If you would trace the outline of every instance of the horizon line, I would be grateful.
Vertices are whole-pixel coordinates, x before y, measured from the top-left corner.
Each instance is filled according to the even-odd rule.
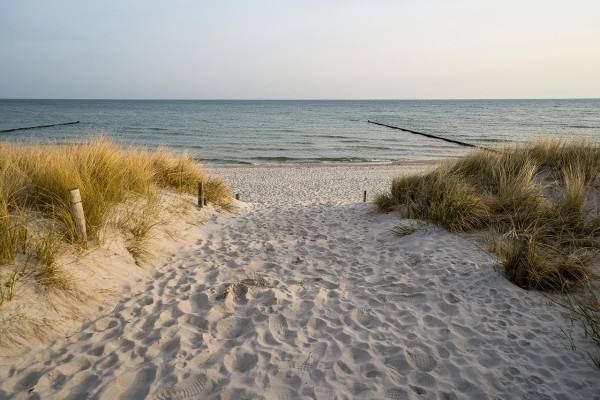
[[[480,101],[503,100],[599,100],[600,97],[541,97],[537,98],[533,97],[518,97],[512,98],[508,97],[488,98],[80,98],[76,97],[70,98],[58,98],[42,97],[38,98],[28,97],[22,97],[8,98],[0,97],[0,100],[78,100],[101,101]]]

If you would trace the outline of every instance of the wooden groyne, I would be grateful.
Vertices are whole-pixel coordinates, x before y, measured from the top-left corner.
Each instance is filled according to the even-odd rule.
[[[0,133],[10,132],[17,131],[34,129],[41,128],[45,128],[50,127],[68,125],[77,124],[81,121],[75,121],[71,122],[61,123],[55,124],[43,125],[28,127],[14,128],[12,129],[0,130]]]
[[[373,124],[389,128],[424,136],[429,138],[436,139],[463,146],[482,149],[494,152],[496,152],[496,150],[491,149],[484,147],[471,144],[434,135],[415,131],[403,128],[385,124],[373,121],[368,120],[367,122]]]

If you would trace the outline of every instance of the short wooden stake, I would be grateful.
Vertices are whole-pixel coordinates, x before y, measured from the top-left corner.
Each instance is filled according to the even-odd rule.
[[[366,202],[367,198],[367,191],[365,190],[363,194],[363,202]]]
[[[79,188],[69,188],[70,197],[71,209],[74,222],[78,239],[85,243],[87,241],[86,224],[82,202]]]
[[[204,205],[206,205],[204,197],[203,183],[204,182],[200,181],[198,183],[198,206],[199,208],[203,208]]]
[[[203,200],[203,205],[206,206],[207,206],[207,200],[205,197]]]
[[[240,199],[240,195],[241,194],[237,193],[236,192],[235,199],[239,201]]]

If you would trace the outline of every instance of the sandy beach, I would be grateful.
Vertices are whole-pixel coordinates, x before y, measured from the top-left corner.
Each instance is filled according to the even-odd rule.
[[[436,226],[399,218],[397,213],[376,214],[371,203],[362,203],[365,189],[370,201],[375,193],[388,188],[394,175],[432,167],[420,165],[365,165],[359,166],[295,167],[219,167],[212,170],[228,180],[233,193],[239,193],[243,202],[234,214],[216,214],[206,209],[206,223],[191,230],[178,243],[170,245],[156,268],[132,282],[119,299],[91,315],[66,337],[56,337],[51,343],[26,345],[18,356],[0,355],[0,398],[36,399],[458,399],[600,399],[600,372],[587,360],[586,352],[598,352],[591,340],[584,338],[580,325],[571,321],[567,311],[550,303],[544,295],[519,288],[502,276],[496,260],[474,236],[453,235]],[[392,232],[398,226],[416,226],[415,232],[401,238]]]

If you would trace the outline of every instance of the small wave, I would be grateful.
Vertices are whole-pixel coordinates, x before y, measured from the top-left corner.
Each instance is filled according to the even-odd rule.
[[[166,132],[169,130],[165,128],[148,127],[144,126],[125,126],[124,128],[123,126],[123,131],[128,132]]]
[[[324,138],[337,138],[344,139],[349,137],[342,135],[319,135],[315,137]]]
[[[491,137],[489,138],[478,138],[477,142],[482,143],[500,143],[507,142],[509,141],[505,138],[497,138]]]
[[[231,164],[250,165],[254,165],[254,163],[246,161],[240,160],[227,159],[209,158],[204,158],[194,157],[195,161],[211,164]]]
[[[305,145],[314,145],[314,142],[308,141],[291,141],[290,144]]]
[[[297,133],[302,132],[301,130],[285,128],[281,129],[273,129],[273,131],[280,132],[293,133]]]
[[[299,160],[297,158],[281,156],[270,157],[268,156],[257,156],[259,157],[254,157],[251,159],[262,161],[278,161],[283,162],[295,160]]]
[[[310,164],[319,163],[323,164],[340,163],[390,163],[394,160],[388,159],[381,159],[358,157],[324,157],[304,158],[282,157],[284,156],[272,157],[265,156],[263,157],[253,157],[252,160],[257,160],[251,164],[257,165],[266,164]]]
[[[252,148],[247,148],[247,150],[252,151],[287,151],[290,149],[288,148],[278,148],[260,147],[250,147]]]
[[[376,150],[390,150],[390,148],[389,147],[379,146],[372,146],[364,145],[362,146],[354,146],[351,148],[355,149],[359,149]]]
[[[567,125],[568,128],[585,129],[599,129],[600,127],[596,126],[578,125]]]

